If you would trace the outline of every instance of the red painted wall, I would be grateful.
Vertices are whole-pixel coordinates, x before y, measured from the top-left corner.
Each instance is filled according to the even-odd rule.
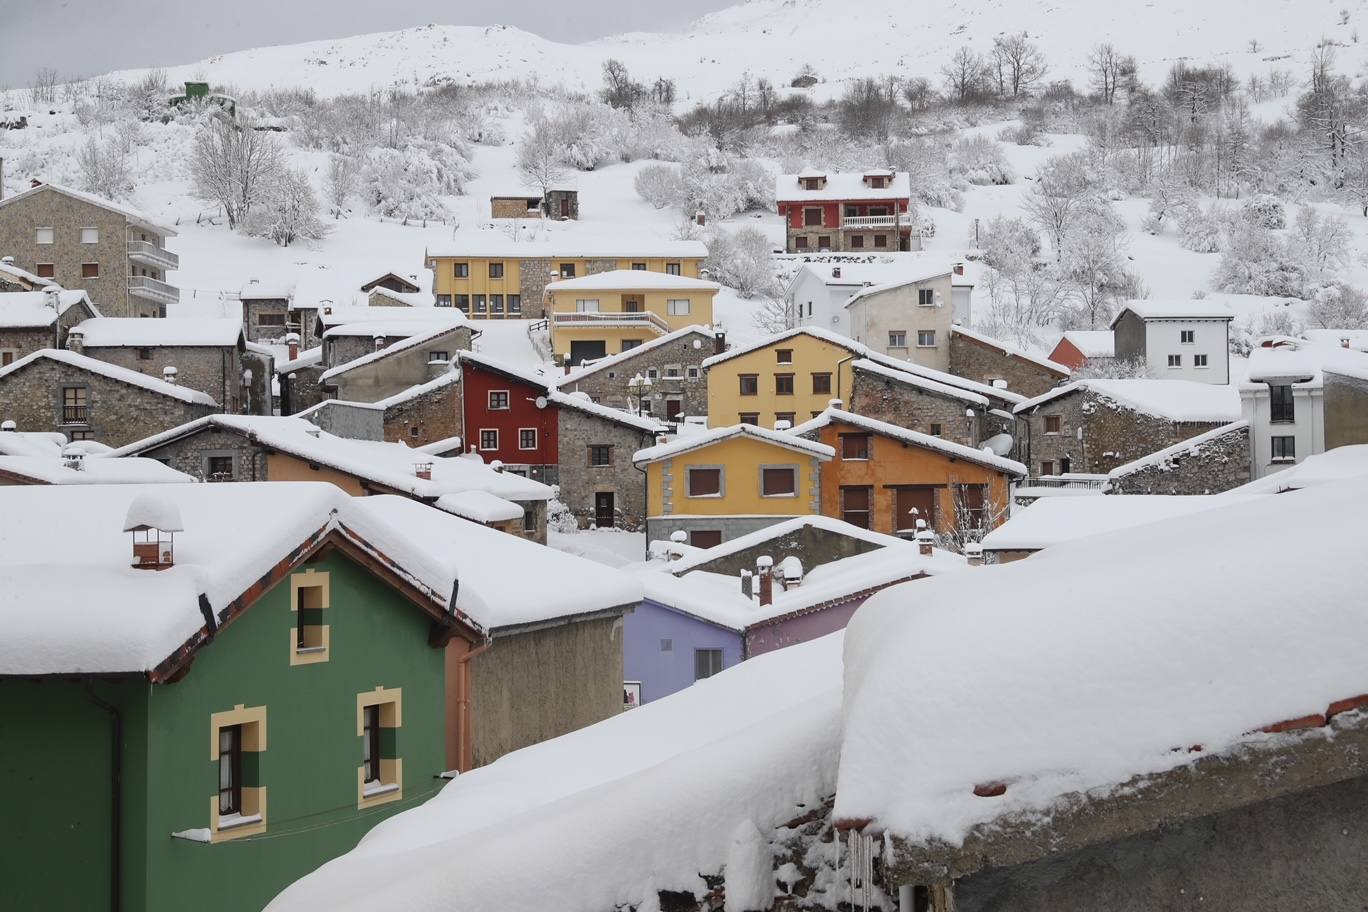
[[[558,462],[557,409],[553,404],[539,410],[534,401],[546,393],[545,389],[511,379],[501,374],[468,362],[462,365],[464,409],[465,451],[480,444],[480,431],[484,429],[499,430],[499,447],[494,451],[479,450],[487,463],[496,458],[507,464],[552,465]],[[535,427],[538,431],[538,447],[534,450],[519,450],[519,429]],[[508,391],[510,407],[506,410],[492,410],[488,407],[490,391]]]
[[[789,227],[796,230],[804,228],[803,219],[803,209],[820,205],[823,209],[823,229],[834,229],[839,227],[841,215],[848,202],[842,201],[809,203],[790,201],[777,204],[778,213],[785,216]],[[848,203],[858,207],[861,215],[868,214],[869,206],[881,206],[892,210],[896,205],[896,211],[903,213],[908,212],[908,200],[891,198],[885,200],[864,200]]]
[[[1083,367],[1087,359],[1079,349],[1066,339],[1062,338],[1054,350],[1048,355],[1049,360],[1065,365],[1074,370]]]

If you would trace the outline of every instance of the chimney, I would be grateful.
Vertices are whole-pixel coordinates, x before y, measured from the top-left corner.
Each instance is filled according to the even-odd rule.
[[[300,337],[298,333],[291,332],[286,335],[286,341],[288,348],[288,360],[293,361],[299,357],[299,351]]]
[[[715,337],[714,354],[722,354],[727,350],[726,333],[722,331],[715,332]]]
[[[82,471],[84,467],[84,463],[85,453],[78,451],[67,451],[62,454],[63,463],[66,467],[75,471]]]
[[[706,215],[702,210],[695,213],[695,223],[699,226],[706,226]]]
[[[17,432],[17,425],[15,421],[11,419],[7,419],[0,423],[0,432],[8,432],[12,433]]]
[[[433,464],[432,462],[420,462],[415,464],[415,476],[424,480],[431,480]]]
[[[127,511],[123,531],[133,533],[133,567],[141,569],[163,570],[174,565],[174,533],[184,530],[178,506],[172,501],[150,493],[141,493],[134,497]]]
[[[756,561],[758,581],[758,597],[760,606],[767,606],[773,603],[773,559],[768,556],[759,556]]]
[[[743,597],[750,601],[754,596],[754,589],[753,574],[748,569],[741,569],[740,574],[741,590]]]
[[[76,353],[81,353],[83,350],[83,331],[78,327],[73,327],[68,332],[66,344],[67,349]]]
[[[7,255],[0,258],[0,263],[7,265],[13,265],[15,261],[14,257],[11,255]]]
[[[831,272],[831,277],[837,279],[841,278],[841,268],[838,266],[833,266]]]
[[[382,351],[385,347],[385,337],[381,335],[377,335],[373,337],[375,351]]]
[[[965,275],[965,267],[963,262],[956,262],[952,267],[952,271],[954,275],[961,276]]]
[[[925,556],[931,556],[933,552],[934,538],[934,534],[927,526],[925,519],[917,519],[916,524],[917,530],[915,536],[918,546],[920,555]]]
[[[780,562],[780,581],[785,591],[799,587],[803,578],[803,570],[800,560],[795,556],[791,555]]]
[[[60,305],[60,289],[54,285],[44,288],[44,302],[45,306],[56,311]]]
[[[174,385],[177,383],[177,377],[178,371],[176,367],[172,366],[166,366],[163,370],[162,375],[164,382]]]
[[[42,181],[38,179],[31,179],[30,184],[30,189],[34,189],[43,185]]]
[[[1341,346],[1346,349],[1350,349],[1350,340],[1347,336],[1341,339]]]
[[[975,567],[983,565],[983,552],[981,543],[977,542],[969,542],[964,545],[964,554],[968,566]]]

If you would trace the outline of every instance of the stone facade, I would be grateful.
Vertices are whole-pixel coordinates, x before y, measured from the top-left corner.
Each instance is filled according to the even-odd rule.
[[[491,219],[509,219],[542,218],[543,214],[540,208],[541,198],[533,195],[526,196],[491,196],[490,201]]]
[[[556,278],[552,276],[553,262],[550,258],[527,258],[520,261],[519,268],[519,289],[521,305],[521,315],[524,319],[539,320],[546,317],[546,286]]]
[[[281,391],[279,409],[280,415],[292,415],[311,407],[327,398],[320,381],[324,368],[320,365],[310,365],[281,374],[279,378]]]
[[[40,358],[0,379],[0,420],[14,420],[21,431],[52,431],[64,433],[71,438],[92,439],[112,447],[122,446],[219,410],[207,405],[187,402],[134,384],[119,381],[90,370],[46,358]],[[84,421],[69,413],[70,421],[64,421],[63,390],[72,387],[85,387]]]
[[[1155,459],[1124,473],[1111,475],[1111,494],[1125,494],[1203,495],[1219,493],[1239,486],[1251,480],[1250,428],[1246,422],[1238,422],[1239,426],[1200,442]]]
[[[903,382],[873,371],[866,371],[855,365],[853,372],[852,393],[848,409],[854,413],[969,446],[977,446],[988,428],[980,426],[982,418],[966,418],[966,411],[971,407],[965,400],[940,394],[911,382]],[[975,413],[983,410],[975,407]]]
[[[302,349],[311,346],[303,340],[309,328],[301,324],[297,314],[291,314],[289,298],[245,298],[241,301],[243,317],[243,327],[247,340],[255,342],[281,342],[289,332],[300,333]]]
[[[708,405],[707,382],[701,367],[702,361],[716,353],[716,340],[712,332],[689,332],[676,340],[657,345],[649,343],[613,358],[611,364],[574,372],[560,388],[567,392],[586,392],[596,402],[616,408],[631,409],[634,403],[627,384],[638,374],[652,380],[649,413],[660,420],[670,414],[669,405],[672,400],[679,402],[679,414],[690,416],[706,416]]]
[[[1368,443],[1368,381],[1334,373],[1332,369],[1323,372],[1323,397],[1325,440],[1325,449],[1331,449],[1341,446]]]
[[[804,524],[799,528],[751,547],[727,554],[710,561],[691,567],[690,573],[694,570],[705,571],[728,576],[738,576],[742,569],[755,571],[757,558],[764,556],[772,558],[776,566],[784,557],[796,556],[806,572],[818,566],[878,549],[880,546],[867,540]]]
[[[463,435],[462,407],[462,385],[458,379],[453,382],[438,385],[411,396],[395,397],[399,401],[387,401],[383,413],[383,439],[393,442],[404,442],[414,447],[440,440]]]
[[[459,352],[471,350],[472,331],[468,326],[457,326],[417,344],[395,350],[327,378],[324,383],[335,391],[337,398],[355,401],[374,402],[401,394],[415,386],[436,380],[449,371]],[[347,336],[334,341],[354,341],[355,337]],[[351,347],[340,345],[334,348],[334,353]],[[374,351],[374,343],[371,339],[370,351]]]
[[[137,455],[162,461],[177,470],[203,481],[269,481],[267,455],[265,450],[252,442],[242,434],[210,427],[141,452]],[[231,459],[231,470],[226,477],[219,476],[211,479],[211,461],[215,457],[227,457]]]
[[[1005,380],[1010,390],[1030,398],[1041,395],[1063,382],[1067,382],[1069,374],[1062,370],[1053,370],[1039,363],[952,329],[949,350],[949,373],[992,386],[998,380]]]
[[[164,369],[169,366],[176,367],[176,384],[205,393],[217,401],[225,412],[235,414],[243,412],[243,350],[236,346],[161,346],[146,348],[123,346],[94,347],[87,345],[79,349],[84,355],[129,369],[156,379],[162,379]],[[270,414],[269,399],[264,411],[257,409],[256,414]]]
[[[1177,422],[1136,411],[1098,394],[1084,385],[1039,405],[1020,417],[1026,422],[1029,458],[1025,460],[1033,475],[1049,475],[1066,473],[1105,474],[1115,468],[1221,426],[1225,422]],[[1058,429],[1046,432],[1046,420],[1058,417]]]
[[[384,413],[382,409],[368,405],[328,400],[324,400],[319,406],[300,416],[321,429],[337,436],[351,439],[377,441],[384,440]]]
[[[66,348],[69,329],[87,319],[95,317],[96,313],[82,303],[72,305],[59,315],[51,327],[3,327],[4,300],[0,297],[0,366],[38,350],[49,348]],[[2,357],[7,352],[8,358]]]
[[[636,531],[643,528],[646,510],[645,474],[634,467],[632,460],[635,451],[653,444],[653,435],[637,428],[564,405],[558,409],[558,431],[560,500],[575,517],[580,529],[597,526],[600,495],[611,495],[612,527]],[[611,446],[611,464],[604,466],[590,465],[590,446]]]

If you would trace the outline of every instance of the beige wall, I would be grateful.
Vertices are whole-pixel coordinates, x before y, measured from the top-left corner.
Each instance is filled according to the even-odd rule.
[[[908,359],[923,366],[948,372],[950,328],[953,324],[952,278],[947,274],[931,280],[871,294],[851,305],[851,327],[854,338],[876,351],[895,357]],[[940,295],[940,307],[918,305],[920,289],[928,289]],[[935,347],[918,347],[918,331],[935,331]],[[907,344],[905,348],[890,347],[890,332],[905,332]]]

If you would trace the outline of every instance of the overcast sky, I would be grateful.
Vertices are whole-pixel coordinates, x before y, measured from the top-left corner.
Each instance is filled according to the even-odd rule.
[[[575,42],[624,31],[678,29],[705,12],[731,5],[730,0],[503,0],[497,3],[460,0],[232,0],[221,3],[195,3],[184,0],[0,0],[0,88],[24,86],[38,67],[53,66],[62,77],[89,76],[117,69],[190,63],[223,52],[396,29],[429,23],[482,25],[503,24],[523,28],[553,40]]]

